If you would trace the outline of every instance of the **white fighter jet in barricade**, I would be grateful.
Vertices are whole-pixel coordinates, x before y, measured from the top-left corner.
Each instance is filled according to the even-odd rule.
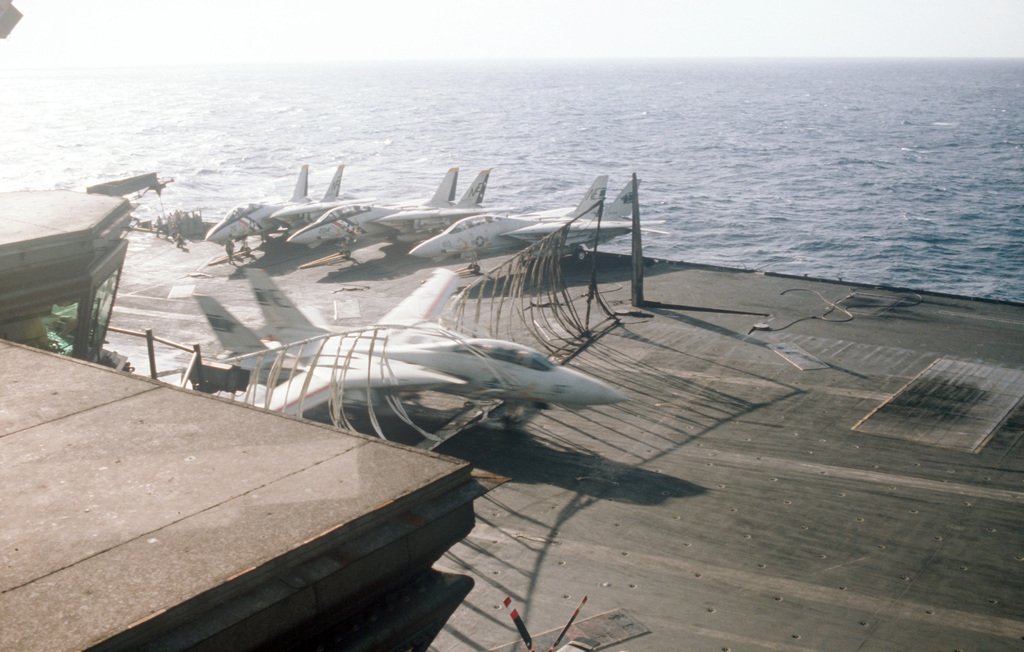
[[[491,170],[482,170],[457,204],[449,199],[444,199],[440,188],[433,198],[425,204],[400,203],[396,204],[361,204],[342,207],[326,213],[313,223],[292,234],[288,239],[290,243],[317,246],[325,242],[336,241],[349,251],[355,247],[351,245],[365,246],[385,240],[401,242],[416,242],[442,230],[455,221],[465,217],[499,209],[482,207],[482,203]],[[458,168],[452,168],[448,174],[457,173]]]
[[[448,269],[435,269],[430,278],[370,328],[335,335],[313,324],[260,270],[247,271],[268,325],[260,335],[244,326],[211,296],[196,297],[223,347],[232,354],[244,354],[234,361],[252,370],[263,387],[251,395],[257,405],[296,416],[324,404],[381,403],[380,393],[434,390],[474,398],[502,399],[512,407],[544,408],[554,403],[573,408],[622,401],[626,397],[605,383],[576,370],[551,363],[541,352],[514,342],[468,337],[443,328],[437,321],[446,302],[458,287],[459,277]],[[296,342],[290,338],[317,334]]]
[[[225,244],[230,240],[240,240],[252,235],[264,234],[277,228],[280,224],[272,219],[274,213],[290,207],[313,203],[308,196],[308,179],[309,165],[303,165],[290,200],[285,202],[255,202],[238,206],[230,210],[226,216],[209,230],[205,239],[220,244]],[[340,170],[336,175],[340,184]]]
[[[612,203],[605,202],[599,227],[597,210],[605,196],[607,176],[601,175],[596,178],[577,206],[573,208],[555,209],[518,215],[480,215],[460,220],[441,233],[417,245],[408,253],[418,257],[442,259],[451,256],[475,257],[483,254],[517,250],[536,242],[572,222],[566,238],[566,245],[576,247],[591,246],[628,233],[632,230],[632,222],[626,217],[631,215],[633,198],[631,180]]]

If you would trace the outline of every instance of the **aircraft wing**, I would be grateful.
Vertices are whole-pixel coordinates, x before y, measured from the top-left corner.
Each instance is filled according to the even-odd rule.
[[[531,241],[537,240],[563,228],[568,223],[564,220],[548,220],[537,222],[503,234],[509,236]],[[602,232],[606,231],[627,232],[632,229],[632,222],[623,220],[601,220],[600,227]],[[574,232],[592,233],[596,231],[598,227],[597,219],[591,219],[586,221],[578,221],[572,224],[569,231]]]
[[[442,216],[441,209],[433,208],[428,209],[405,209],[379,218],[374,221],[380,224],[391,226],[397,226],[401,224],[418,220],[434,218]]]
[[[502,235],[530,243],[538,241],[544,237],[565,227],[566,222],[562,220],[556,221],[545,221],[530,225],[511,231],[502,234]]]
[[[514,238],[527,243],[533,243],[565,227],[567,222],[561,220],[538,222],[501,235]],[[597,219],[584,222],[577,222],[572,224],[566,237],[566,244],[587,244],[592,242],[598,231]],[[600,227],[600,238],[601,242],[629,233],[632,229],[631,221],[615,220],[602,220]]]
[[[328,401],[335,392],[379,390],[412,391],[449,388],[454,385],[466,384],[464,380],[417,365],[394,360],[388,360],[375,356],[354,356],[346,360],[345,367],[321,366],[293,375],[287,380],[273,388],[265,405],[268,409],[294,415],[316,407]]]
[[[444,268],[439,268],[434,270],[431,276],[425,282],[377,322],[379,326],[406,326],[428,321],[433,321],[438,318],[446,302],[458,288],[459,278],[455,272]]]
[[[589,245],[593,243],[594,238],[598,235],[596,223],[585,228],[577,229],[571,229],[566,238],[566,244],[571,245],[582,244]],[[602,223],[600,230],[600,242],[605,242],[616,237],[630,233],[632,229],[632,225],[627,223],[611,224]]]

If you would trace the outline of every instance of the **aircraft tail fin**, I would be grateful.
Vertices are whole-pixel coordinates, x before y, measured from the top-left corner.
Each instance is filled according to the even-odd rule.
[[[344,164],[337,166],[335,173],[322,199],[323,202],[330,202],[336,200],[339,196],[342,177],[345,166]]]
[[[570,216],[572,218],[576,218],[585,214],[593,210],[605,199],[608,175],[598,175],[576,208]]]
[[[245,326],[214,298],[206,295],[193,295],[200,306],[223,349],[233,354],[244,354],[262,350],[266,348],[258,336]]]
[[[411,325],[423,322],[435,321],[440,315],[447,301],[458,288],[460,279],[456,273],[445,268],[437,268],[432,272],[431,276],[387,314],[377,323],[384,326]]]
[[[606,202],[604,210],[602,214],[603,218],[612,219],[617,219],[628,218],[632,216],[633,193],[632,180],[629,180],[625,186],[613,202]],[[641,182],[638,178],[637,185]]]
[[[456,205],[460,207],[472,207],[481,205],[486,189],[491,169],[486,169],[481,171],[469,187],[464,195]]]
[[[327,330],[312,323],[306,315],[283,293],[264,271],[254,268],[248,268],[246,274],[267,324],[272,331],[291,330],[298,339],[327,333]]]
[[[293,202],[298,202],[308,198],[308,176],[309,168],[308,164],[304,164],[301,168],[291,200]]]
[[[453,167],[448,170],[445,176],[428,205],[432,207],[448,207],[455,198],[459,167]]]

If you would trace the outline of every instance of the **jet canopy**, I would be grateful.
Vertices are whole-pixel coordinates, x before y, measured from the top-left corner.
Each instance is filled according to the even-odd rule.
[[[509,342],[496,340],[470,340],[467,345],[455,351],[475,352],[486,356],[494,360],[513,364],[540,371],[547,371],[552,369],[556,366],[539,352],[531,348]]]
[[[226,223],[234,221],[252,213],[259,209],[262,205],[255,203],[250,203],[250,204],[238,206],[230,210],[222,222]]]
[[[317,225],[321,225],[338,220],[346,220],[362,213],[369,212],[373,206],[363,205],[351,205],[332,209],[326,212],[317,219],[313,224]]]
[[[447,234],[455,234],[485,224],[492,223],[495,221],[496,217],[492,215],[482,215],[480,216],[470,217],[459,221],[453,225],[448,229]]]

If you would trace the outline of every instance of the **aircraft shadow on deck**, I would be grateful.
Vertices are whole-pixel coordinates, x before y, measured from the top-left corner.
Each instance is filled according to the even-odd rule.
[[[423,269],[430,269],[439,266],[431,260],[408,256],[406,247],[402,245],[386,245],[378,250],[385,255],[372,258],[361,258],[357,250],[354,255],[355,262],[341,263],[334,267],[325,267],[326,274],[316,282],[327,283],[381,280],[401,278]]]
[[[466,431],[438,447],[435,451],[469,461],[477,468],[509,478],[519,483],[552,485],[597,498],[641,505],[657,505],[674,498],[699,496],[708,490],[703,486],[681,479],[607,459],[599,455],[585,451],[552,448],[539,439],[522,430],[478,426]]]
[[[319,282],[327,283],[342,280],[377,280],[399,278],[424,268],[437,267],[431,260],[407,256],[407,245],[386,243],[381,245],[371,245],[362,250],[356,250],[351,259],[333,261],[318,267],[326,273]],[[282,238],[273,238],[258,247],[259,254],[255,258],[240,261],[237,266],[239,270],[250,268],[260,269],[273,276],[283,276],[293,273],[301,267],[338,253],[337,247],[330,243],[313,248],[284,242]]]
[[[416,447],[423,444],[425,440],[415,429],[420,428],[428,432],[435,432],[443,428],[447,423],[461,414],[464,410],[459,400],[460,407],[442,408],[435,406],[425,409],[414,400],[403,399],[399,402],[414,426],[410,425],[387,404],[381,404],[374,407],[372,416],[366,406],[352,406],[345,409],[345,417],[355,431],[369,437],[376,437],[374,421],[376,421],[387,441]],[[303,417],[335,428],[327,406],[308,411]]]

